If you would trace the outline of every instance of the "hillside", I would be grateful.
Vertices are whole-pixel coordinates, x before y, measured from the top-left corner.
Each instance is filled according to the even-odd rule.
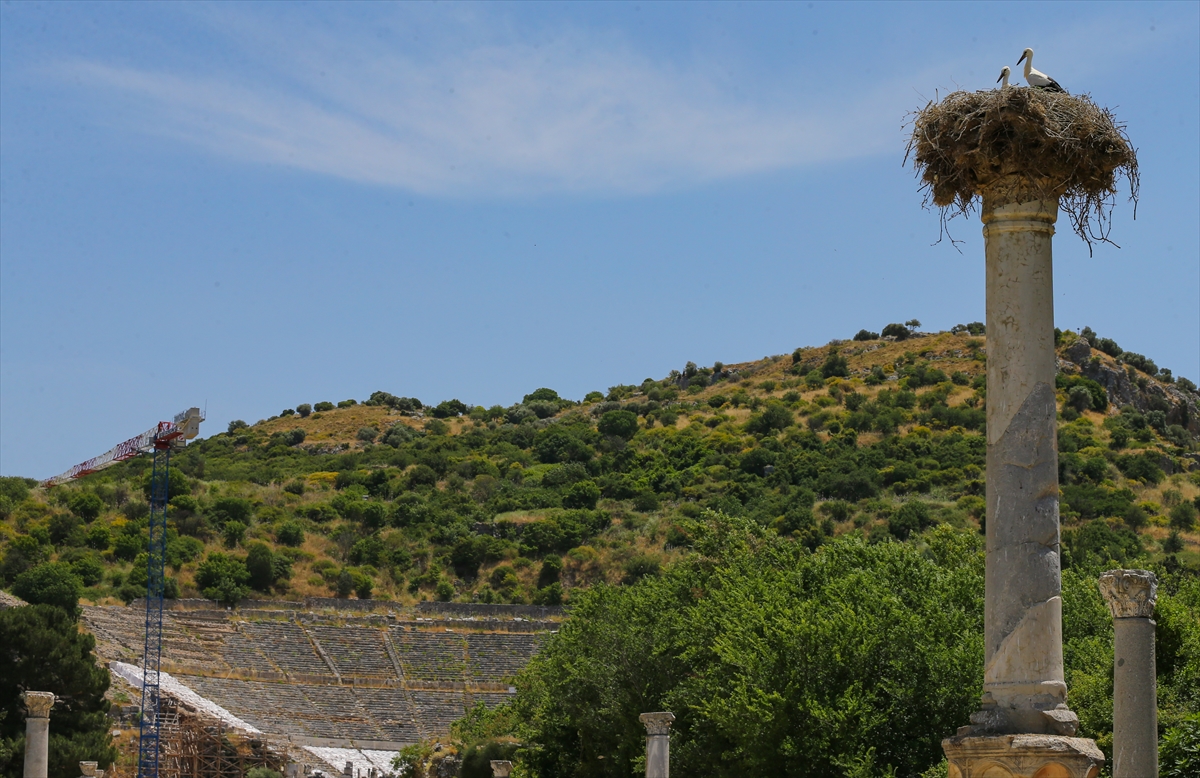
[[[509,407],[471,407],[454,399],[433,405],[379,391],[365,401],[303,405],[251,425],[234,422],[228,431],[195,442],[172,458],[169,595],[221,599],[322,596],[387,598],[406,605],[425,600],[560,604],[595,581],[627,582],[656,573],[689,549],[685,523],[706,508],[747,517],[813,549],[837,534],[860,533],[873,542],[903,540],[936,524],[979,529],[983,512],[986,339],[977,325],[929,335],[889,324],[889,339],[870,334],[752,362],[687,367],[664,378],[592,393],[577,403],[543,387]],[[1200,497],[1200,400],[1195,385],[1085,329],[1083,336],[1064,332],[1059,341],[1060,462],[1065,566],[1152,563],[1183,572],[1200,570],[1196,507]],[[77,586],[85,603],[127,603],[143,593],[148,460],[141,458],[48,491],[22,479],[4,479],[0,507],[0,578],[7,589],[30,600]]]

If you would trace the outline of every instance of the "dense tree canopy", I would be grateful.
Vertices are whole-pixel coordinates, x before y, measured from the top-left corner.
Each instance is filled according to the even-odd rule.
[[[15,778],[23,774],[25,713],[20,694],[25,691],[48,691],[58,698],[50,714],[49,775],[68,776],[78,774],[78,761],[95,759],[104,769],[116,758],[116,750],[111,746],[106,713],[110,704],[103,696],[109,685],[108,671],[97,665],[92,652],[96,640],[89,634],[80,632],[74,619],[63,609],[49,605],[32,605],[0,611],[0,776]]]

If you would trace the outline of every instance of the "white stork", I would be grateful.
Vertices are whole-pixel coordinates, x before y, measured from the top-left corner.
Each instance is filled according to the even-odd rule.
[[[1047,91],[1067,93],[1054,79],[1032,67],[1033,49],[1026,48],[1017,64],[1024,62],[1024,76],[1030,87],[1043,89]]]
[[[997,80],[997,83],[1001,83],[1001,89],[1005,89],[1010,86],[1009,81],[1011,70],[1008,66],[1004,66],[1001,71],[1000,76]]]

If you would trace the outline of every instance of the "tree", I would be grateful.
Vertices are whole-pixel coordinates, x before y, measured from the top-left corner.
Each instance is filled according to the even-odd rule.
[[[442,419],[461,416],[469,411],[468,406],[456,398],[439,403],[432,411],[432,415],[436,418]]]
[[[220,552],[211,552],[199,566],[196,572],[195,579],[196,584],[206,598],[228,605],[234,605],[248,594],[247,583],[249,579],[249,574],[244,563],[238,559]]]
[[[1196,523],[1197,513],[1197,508],[1193,503],[1185,501],[1177,504],[1171,508],[1169,514],[1170,526],[1178,530],[1191,531]]]
[[[903,540],[909,537],[913,532],[917,532],[929,526],[932,522],[928,504],[920,501],[911,501],[904,504],[893,514],[888,523],[888,530],[897,538]]]
[[[921,328],[922,324],[918,319],[913,318],[905,322],[905,326],[913,330],[917,330]]]
[[[233,548],[240,544],[244,538],[247,529],[246,525],[239,521],[227,521],[222,529],[225,545],[229,548]]]
[[[534,775],[628,776],[645,748],[639,712],[672,709],[678,717],[672,729],[671,762],[681,775],[842,778],[851,764],[866,765],[860,774],[918,775],[942,760],[939,740],[969,716],[977,702],[982,671],[982,540],[975,535],[942,528],[927,535],[928,549],[900,543],[869,544],[847,537],[833,539],[813,552],[763,530],[753,521],[720,517],[688,528],[696,540],[696,554],[627,586],[573,590],[572,615],[516,681],[518,692],[512,707],[527,763]]]
[[[557,402],[561,399],[558,393],[550,388],[542,387],[529,394],[525,395],[521,404],[529,404],[533,402]]]
[[[248,545],[245,565],[248,575],[248,582],[251,587],[262,592],[269,592],[271,587],[275,580],[274,555],[271,550],[265,543],[255,541]]]
[[[911,333],[905,325],[897,323],[890,323],[884,327],[881,333],[881,337],[892,337],[899,341],[903,341],[910,337]]]
[[[1090,410],[1092,406],[1092,399],[1091,392],[1085,386],[1075,386],[1070,389],[1068,393],[1067,404],[1071,407],[1080,412]]]
[[[45,562],[20,574],[13,583],[13,593],[30,603],[50,605],[61,609],[73,618],[77,618],[79,614],[78,600],[82,592],[82,582],[69,565],[59,562]]]
[[[853,337],[853,341],[870,341],[879,339],[880,335],[879,333],[874,332],[864,329],[860,329]]]
[[[590,510],[595,508],[601,493],[596,483],[590,480],[584,480],[571,485],[563,496],[563,507],[573,509],[586,509]]]
[[[117,757],[116,749],[112,747],[107,716],[109,704],[104,695],[110,683],[108,671],[96,664],[93,654],[95,639],[91,634],[79,631],[76,622],[60,608],[47,605],[33,605],[0,611],[0,774],[6,778],[17,778],[23,774],[24,747],[23,738],[25,716],[20,693],[29,690],[52,692],[59,699],[50,713],[49,775],[77,776],[79,760],[92,760],[107,770]],[[7,760],[2,757],[5,752],[11,754]]]
[[[302,418],[307,418],[313,411],[312,405],[306,403],[296,405],[296,413]]]
[[[104,506],[103,501],[95,494],[91,492],[77,492],[70,497],[67,504],[70,511],[85,523],[89,523],[98,518]]]
[[[602,415],[598,425],[598,428],[602,435],[619,437],[627,440],[633,437],[638,429],[638,415],[628,410],[609,410]]]
[[[227,433],[232,434],[238,430],[245,429],[249,427],[248,423],[241,419],[230,421],[227,427]]]
[[[822,378],[841,377],[849,377],[849,372],[848,362],[845,357],[838,352],[837,349],[831,349],[821,369]]]
[[[327,401],[322,401],[317,403],[313,407],[314,411],[321,412],[331,411],[335,409],[334,403]]]
[[[335,590],[337,598],[342,599],[348,599],[354,588],[354,576],[347,570],[342,570],[337,577]]]

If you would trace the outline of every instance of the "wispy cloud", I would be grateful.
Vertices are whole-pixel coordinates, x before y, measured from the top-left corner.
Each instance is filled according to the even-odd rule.
[[[72,79],[107,95],[119,94],[134,110],[122,114],[134,130],[193,143],[218,154],[430,194],[485,195],[560,192],[640,193],[873,153],[897,146],[899,117],[913,98],[911,90],[896,84],[818,105],[744,98],[702,70],[654,61],[617,44],[566,32],[551,43],[485,44],[435,61],[410,58],[368,40],[290,40],[293,54],[266,73],[195,74],[81,61],[62,66]]]

